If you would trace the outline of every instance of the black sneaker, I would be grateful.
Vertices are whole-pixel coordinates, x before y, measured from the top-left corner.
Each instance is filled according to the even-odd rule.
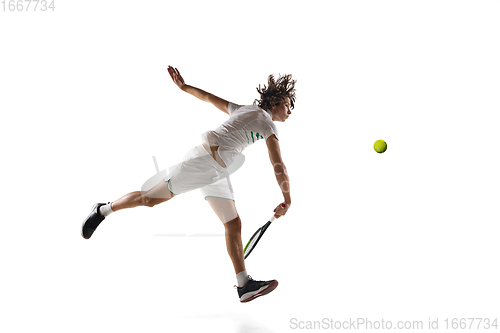
[[[274,290],[278,285],[278,281],[274,280],[268,281],[254,281],[249,275],[249,281],[242,287],[237,287],[238,292],[240,299],[242,303],[251,301],[260,296],[266,295]]]
[[[96,203],[92,208],[90,213],[84,222],[83,221],[81,232],[83,238],[88,239],[90,238],[96,229],[99,225],[99,224],[106,218],[99,213],[99,208],[104,205],[107,205],[104,203]]]

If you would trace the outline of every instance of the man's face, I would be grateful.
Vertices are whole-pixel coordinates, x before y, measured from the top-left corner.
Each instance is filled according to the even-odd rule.
[[[285,122],[287,118],[291,115],[290,104],[291,106],[290,100],[288,97],[287,98],[271,109],[272,115],[273,113],[273,119],[271,120],[276,121]]]

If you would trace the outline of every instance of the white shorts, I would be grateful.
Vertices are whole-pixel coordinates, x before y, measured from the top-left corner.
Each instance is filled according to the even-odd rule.
[[[215,160],[201,144],[191,149],[184,157],[182,162],[170,168],[168,176],[162,180],[168,183],[168,188],[174,195],[178,195],[184,193],[200,188],[205,198],[210,197],[214,197],[234,200],[234,197],[229,178],[229,174],[228,170],[220,165]]]

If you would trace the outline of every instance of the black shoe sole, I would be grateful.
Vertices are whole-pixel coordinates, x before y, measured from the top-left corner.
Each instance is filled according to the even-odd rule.
[[[253,300],[261,296],[263,296],[270,293],[271,292],[278,286],[278,281],[274,280],[264,289],[248,298],[244,300],[240,300],[241,303],[245,303]]]
[[[87,218],[86,218],[82,224],[81,230],[81,234],[84,239],[90,239],[90,238],[95,231],[99,225],[104,219],[104,217],[100,216],[99,212],[99,208],[104,205],[106,204],[104,203],[96,203],[92,208],[90,213]],[[90,227],[87,225],[91,223],[96,224],[95,227]],[[99,221],[97,220],[102,219]]]

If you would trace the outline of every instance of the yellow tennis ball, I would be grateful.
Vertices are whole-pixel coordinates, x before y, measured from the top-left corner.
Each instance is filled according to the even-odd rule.
[[[378,153],[384,153],[387,149],[387,145],[385,141],[383,140],[377,140],[374,144],[374,150]]]

